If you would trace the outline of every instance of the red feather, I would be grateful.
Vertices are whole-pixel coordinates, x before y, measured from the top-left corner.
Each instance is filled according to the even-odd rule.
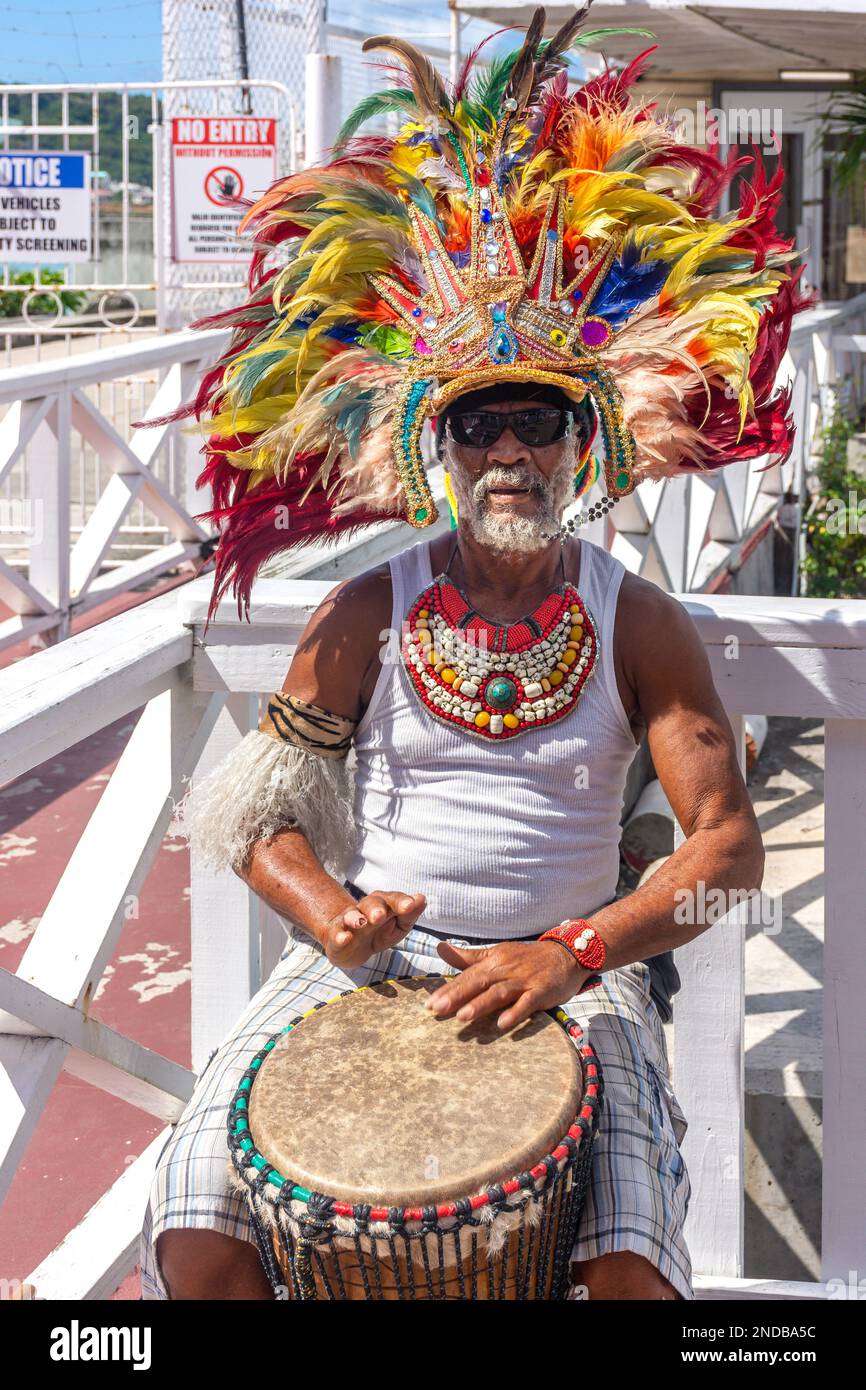
[[[754,394],[754,412],[747,419],[741,435],[739,429],[739,402],[726,396],[723,385],[713,384],[710,390],[709,413],[704,421],[708,401],[704,392],[696,392],[689,403],[688,422],[701,430],[705,449],[702,466],[714,469],[739,460],[769,455],[768,467],[783,463],[790,454],[794,438],[794,424],[790,412],[791,388],[775,389],[776,377],[788,343],[793,315],[812,306],[814,298],[801,295],[798,282],[803,272],[801,268],[783,283],[768,305],[760,321],[755,352],[751,360],[749,378]],[[693,460],[683,460],[683,470],[691,471],[702,467]]]
[[[230,591],[236,599],[239,619],[248,618],[252,585],[261,567],[277,553],[316,542],[333,540],[388,519],[385,514],[361,508],[338,516],[334,515],[339,479],[339,467],[333,468],[328,493],[317,483],[301,506],[299,500],[321,463],[322,455],[299,457],[289,477],[283,483],[271,478],[249,491],[249,473],[230,464],[224,453],[251,442],[251,436],[209,441],[205,466],[196,481],[198,487],[212,486],[214,505],[209,511],[197,514],[195,519],[220,527],[220,540],[215,556],[215,575],[205,630],[222,598]],[[406,520],[402,515],[389,518]]]
[[[617,73],[608,69],[579,88],[572,99],[576,105],[588,111],[596,112],[605,105],[613,105],[620,110],[625,110],[629,97],[629,90],[643,73],[643,69],[651,54],[655,52],[659,45],[654,45],[630,61],[627,66]]]
[[[738,229],[727,241],[728,246],[747,247],[755,251],[755,270],[763,268],[768,253],[791,250],[794,242],[781,237],[775,224],[775,219],[782,196],[782,186],[784,174],[781,158],[771,181],[767,180],[764,161],[757,147],[753,147],[753,156],[755,171],[752,183],[743,180],[740,189],[739,216],[754,218],[749,226]]]

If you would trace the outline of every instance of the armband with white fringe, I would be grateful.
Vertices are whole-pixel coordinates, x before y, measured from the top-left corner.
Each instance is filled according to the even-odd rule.
[[[249,731],[220,764],[202,780],[193,782],[175,807],[170,833],[185,837],[203,862],[218,868],[241,869],[254,843],[289,828],[301,831],[326,871],[342,878],[354,841],[351,774],[346,761],[357,722],[280,691],[269,697],[267,710],[257,729]]]

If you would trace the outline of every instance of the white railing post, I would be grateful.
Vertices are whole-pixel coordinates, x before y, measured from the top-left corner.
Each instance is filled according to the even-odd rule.
[[[690,1125],[682,1147],[692,1189],[685,1234],[695,1273],[742,1277],[744,1246],[744,1128],[745,908],[736,908],[676,953],[676,963],[682,985],[675,1002],[673,1071],[677,1096]],[[745,765],[744,722],[742,715],[729,716],[740,753],[741,768]],[[675,826],[675,848],[684,841],[680,826]]]
[[[261,982],[261,933],[264,904],[231,870],[217,871],[201,863],[193,842],[190,853],[192,977],[192,1066],[199,1073],[210,1055],[233,1026]],[[194,781],[205,778],[258,721],[258,697],[251,693],[229,695],[193,774]]]
[[[822,1278],[847,1280],[854,1270],[857,1284],[866,1277],[866,1182],[866,1036],[862,1025],[866,994],[866,952],[863,947],[866,924],[866,857],[862,838],[866,806],[866,720],[825,720],[825,919],[823,985],[823,1133]]]
[[[57,609],[57,625],[42,631],[31,639],[33,645],[45,646],[68,637],[70,614],[70,433],[71,429],[69,392],[61,389],[57,394],[46,419],[39,427],[28,448],[30,503],[34,532],[30,549],[29,582]]]

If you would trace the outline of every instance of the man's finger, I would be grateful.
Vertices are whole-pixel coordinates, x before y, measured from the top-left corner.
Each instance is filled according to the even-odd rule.
[[[448,982],[427,998],[426,1006],[438,1015],[444,1015],[461,1006],[491,984],[486,964],[492,948],[482,948],[474,951],[453,947],[448,943],[442,943],[437,950],[448,963],[463,968],[460,976],[448,978]]]
[[[524,991],[512,1006],[502,1013],[497,1020],[497,1026],[504,1031],[511,1029],[529,1019],[540,1007],[536,994],[531,991]]]
[[[522,992],[522,985],[508,982],[497,982],[474,997],[457,1010],[456,1017],[459,1021],[467,1023],[503,1009],[503,1007],[515,1002]]]
[[[464,969],[486,959],[490,954],[492,948],[488,947],[476,948],[468,948],[458,947],[444,940],[437,948],[439,954],[448,964]]]
[[[342,922],[336,929],[334,939],[337,945],[346,945],[351,941],[354,935],[363,930],[368,924],[366,916],[357,909],[352,908],[344,912]]]
[[[380,893],[374,893],[365,897],[359,907],[371,925],[376,926],[383,925],[389,917],[394,914],[387,895]]]
[[[426,896],[422,894],[408,894],[395,892],[387,895],[391,907],[402,923],[406,926],[407,930],[412,927],[426,907]]]

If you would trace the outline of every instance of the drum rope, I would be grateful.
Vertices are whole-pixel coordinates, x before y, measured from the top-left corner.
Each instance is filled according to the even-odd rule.
[[[297,1244],[297,1272],[302,1300],[315,1301],[318,1297],[317,1288],[312,1266],[312,1258],[317,1246],[333,1237],[333,1225],[331,1215],[333,1199],[312,1191],[307,1199],[305,1216],[299,1222],[300,1233]]]

